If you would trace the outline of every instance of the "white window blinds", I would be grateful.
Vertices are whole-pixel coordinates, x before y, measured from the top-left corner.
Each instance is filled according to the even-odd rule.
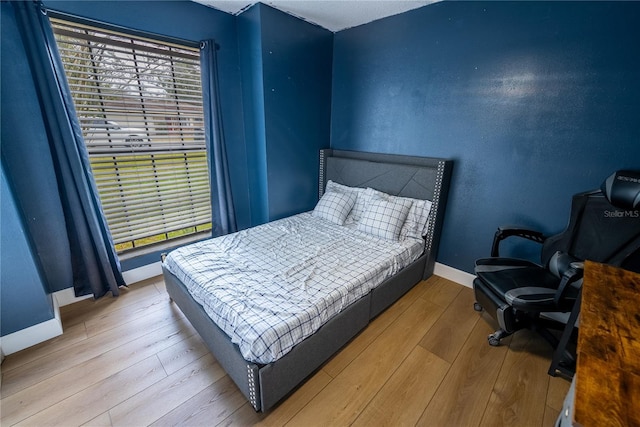
[[[205,230],[211,229],[211,211],[204,129],[199,51],[194,48],[179,46],[52,19],[54,32],[81,126],[107,222],[119,252]]]

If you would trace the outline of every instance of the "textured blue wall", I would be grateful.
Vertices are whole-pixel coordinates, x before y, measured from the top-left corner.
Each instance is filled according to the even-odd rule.
[[[521,224],[552,234],[566,227],[571,194],[598,187],[604,178],[619,168],[640,168],[640,24],[640,2],[442,2],[335,34],[331,148],[452,158],[455,166],[438,262],[472,273],[475,259],[488,255],[493,234],[498,225]],[[531,257],[533,253],[531,246],[510,245],[508,254]]]
[[[318,169],[319,150],[330,146],[330,133],[333,33],[265,5],[260,5],[262,13],[262,43],[265,119],[268,171],[269,219],[273,220],[312,209],[317,201]]]
[[[26,54],[13,13],[13,6],[7,3],[2,3],[1,48],[3,59],[0,64],[1,105],[1,118],[0,134],[2,142],[2,159],[5,169],[5,174],[15,192],[15,202],[28,230],[35,247],[41,247],[43,242],[52,243],[58,251],[37,254],[38,264],[43,273],[44,289],[54,292],[72,286],[73,277],[70,262],[60,262],[70,258],[69,245],[65,230],[66,226],[59,197],[55,171],[51,159],[46,131]],[[24,180],[14,179],[11,183],[11,177],[23,177],[28,177]],[[38,197],[33,197],[34,188],[38,189]],[[12,291],[19,293],[19,288]],[[24,257],[32,257],[29,253]]]
[[[251,212],[254,225],[312,209],[317,201],[318,153],[321,148],[328,148],[330,139],[331,85],[333,34],[329,31],[301,20],[263,4],[257,4],[238,17],[241,68],[242,72],[245,120],[251,193]]]
[[[240,67],[242,79],[243,106],[247,152],[248,180],[250,199],[250,211],[251,225],[255,225],[268,222],[269,218],[269,213],[265,119],[264,92],[262,58],[262,23],[260,6],[253,6],[237,17]]]
[[[4,336],[23,329],[48,320],[54,317],[52,300],[50,295],[46,293],[36,262],[31,254],[29,239],[20,219],[19,209],[5,175],[4,167],[0,164],[0,192],[2,196],[2,202],[0,210],[0,246],[2,250],[0,254],[0,335]]]

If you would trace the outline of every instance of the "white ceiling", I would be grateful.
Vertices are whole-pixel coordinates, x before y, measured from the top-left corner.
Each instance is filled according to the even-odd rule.
[[[439,0],[270,0],[265,0],[261,2],[297,17],[318,25],[334,32],[364,24],[375,20],[405,12],[434,2]],[[257,2],[249,0],[193,0],[200,3],[234,15],[239,13]]]

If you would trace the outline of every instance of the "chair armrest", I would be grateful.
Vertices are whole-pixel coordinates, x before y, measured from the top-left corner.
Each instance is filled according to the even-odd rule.
[[[574,262],[571,267],[563,274],[561,282],[557,289],[540,287],[521,287],[510,290],[505,293],[505,299],[507,303],[515,309],[527,312],[564,311],[567,307],[562,300],[569,286],[579,281],[583,276],[582,262]]]
[[[562,279],[555,296],[554,301],[555,305],[559,305],[560,302],[564,296],[568,286],[582,279],[584,271],[584,262],[572,262],[569,269],[564,272]]]
[[[515,309],[527,312],[535,312],[554,311],[555,308],[554,299],[557,289],[540,287],[522,287],[510,290],[505,293],[505,299],[508,304]]]
[[[520,227],[510,226],[505,227],[499,227],[494,236],[491,253],[492,257],[499,257],[499,246],[501,241],[509,237],[514,236],[524,238],[539,243],[543,243],[547,237],[541,232]]]

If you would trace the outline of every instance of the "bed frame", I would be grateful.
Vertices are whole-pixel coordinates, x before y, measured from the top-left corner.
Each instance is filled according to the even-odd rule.
[[[267,411],[292,391],[368,324],[371,320],[403,295],[416,284],[432,275],[442,226],[453,161],[441,159],[331,150],[320,150],[319,197],[323,194],[327,180],[331,180],[348,186],[371,187],[390,194],[429,200],[433,202],[428,231],[425,240],[425,252],[421,257],[331,319],[314,334],[296,346],[287,354],[275,362],[264,365],[246,361],[235,344],[209,317],[200,304],[194,301],[181,281],[163,266],[163,271],[167,292],[199,333],[216,359],[234,381],[256,411]]]

